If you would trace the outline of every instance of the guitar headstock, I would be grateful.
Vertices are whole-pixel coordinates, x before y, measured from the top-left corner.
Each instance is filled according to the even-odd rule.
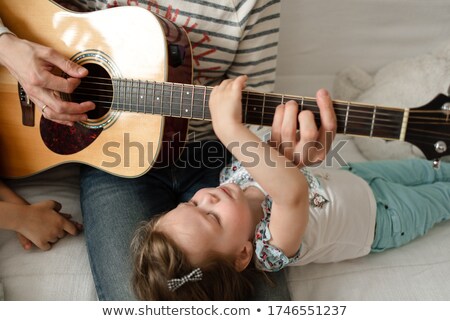
[[[406,133],[405,140],[420,148],[421,150],[428,159],[437,159],[444,156],[450,155],[450,97],[444,94],[440,94],[431,101],[422,107],[410,109]]]

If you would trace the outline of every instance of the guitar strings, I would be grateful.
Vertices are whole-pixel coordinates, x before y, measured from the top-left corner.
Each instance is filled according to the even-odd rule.
[[[210,91],[214,87],[203,86],[188,84],[182,84],[166,82],[161,82],[118,79],[112,79],[115,81],[130,83],[136,82],[139,86],[130,86],[128,83],[127,86],[122,88],[134,90],[135,89],[139,90],[143,88],[138,84],[143,82],[147,85],[160,85],[165,88],[170,87],[170,89],[176,89],[177,87],[186,88],[191,88],[193,93],[196,87],[197,89],[202,88],[201,95],[205,89]],[[276,98],[280,97],[289,98],[285,100],[295,100],[299,101],[304,100],[305,104],[309,101],[315,104],[307,106],[312,107],[317,107],[315,98],[289,95],[283,95],[271,93],[263,93],[248,91],[243,91],[245,93],[266,98],[258,100],[252,97],[252,101],[261,102],[270,102],[267,98]],[[341,101],[335,100],[334,103],[346,107],[349,103],[351,108],[372,108],[383,109],[387,111],[396,111],[403,112],[405,108],[382,106],[378,106],[353,102]],[[94,85],[98,84],[112,87],[112,83],[106,81],[111,79],[101,77],[89,76],[85,78],[104,80],[106,82],[88,82],[90,84]],[[443,111],[438,110],[434,111],[426,110],[416,110],[412,107],[409,113],[426,113],[430,114],[435,113],[443,113]],[[105,98],[112,98],[113,96],[114,90],[106,89],[101,89],[100,90],[112,95],[104,95]],[[182,94],[185,91],[175,91],[171,90],[171,92]],[[250,107],[260,108],[260,105],[255,105]],[[80,88],[90,90],[93,88],[81,87]],[[374,112],[368,111],[371,115]],[[278,100],[274,103],[280,103]],[[430,118],[422,118],[426,120]],[[196,98],[195,101],[199,101]]]
[[[374,134],[370,135],[368,132],[370,129],[371,122],[369,118],[359,117],[359,120],[367,120],[366,122],[362,121],[348,120],[347,123],[349,127],[356,125],[366,126],[364,128],[348,129],[346,133],[350,135],[358,135],[378,137],[382,137],[386,139],[394,139],[400,135],[400,128],[394,124],[395,125],[377,124],[375,128],[379,132],[386,130],[396,130],[398,131],[397,135],[395,132],[388,134],[385,131],[384,134]],[[450,138],[450,134],[428,130],[414,129],[408,128],[408,135],[411,137],[415,137],[419,138],[423,137],[428,139],[433,137],[440,138]],[[433,123],[429,122],[425,124],[431,125],[432,124],[441,125],[443,124],[448,126],[450,124],[446,122],[435,122]],[[273,117],[274,113],[267,113],[267,117],[264,118],[270,123]],[[412,123],[421,124],[424,122],[413,122],[409,121],[408,123],[411,124]],[[426,143],[429,141],[417,140],[415,141],[420,142]],[[315,116],[319,115],[319,112],[313,112]],[[260,124],[257,122],[251,122],[257,125]],[[209,119],[207,118],[200,118],[200,117],[196,119]],[[192,118],[191,116],[186,118]],[[391,121],[389,118],[387,121]]]
[[[422,116],[418,117],[414,116],[415,112],[411,109],[409,120],[419,120],[412,123],[417,124],[430,124],[430,121],[434,120],[438,123],[447,123],[447,121],[434,117],[426,117]],[[353,119],[355,118],[367,120],[371,123],[374,117],[374,112],[367,110],[352,110],[349,117]],[[385,113],[380,112],[381,107],[377,109],[375,120],[377,122],[383,121],[388,122],[396,122],[392,118],[392,111],[388,109],[384,109]],[[245,105],[249,108],[248,112],[258,114],[262,107],[258,104],[249,104]],[[274,112],[269,112],[266,110],[275,110],[277,106],[269,106],[264,107],[263,117],[271,118],[274,114]],[[314,113],[320,114],[318,106],[314,104],[305,103],[302,105]],[[92,93],[83,93],[82,96],[89,97],[103,98],[107,99],[114,96],[103,95]],[[343,115],[338,113],[337,116],[345,116],[347,109],[345,106],[340,108],[338,103],[334,108],[335,112],[342,112]],[[107,105],[111,104],[111,100],[105,100],[93,99],[92,101],[98,104]],[[122,103],[122,105],[129,107],[142,106],[138,103],[133,104],[132,102],[130,103]],[[199,102],[203,105],[204,100],[195,98],[187,102],[199,103]],[[444,112],[438,111],[430,111],[424,113],[433,114],[441,114]],[[169,107],[159,106],[162,112]],[[171,97],[163,95],[162,99]],[[187,107],[183,105],[179,109],[183,109]],[[135,110],[139,112],[140,108]],[[110,108],[108,107],[99,107],[102,108]],[[367,118],[363,116],[367,114]],[[396,110],[393,112],[400,112]],[[384,118],[380,116],[387,116]],[[182,103],[180,99],[179,103]],[[317,108],[317,111],[313,110]],[[419,113],[423,115],[423,112]],[[421,121],[427,121],[425,122],[419,122]]]
[[[394,125],[379,124],[380,121],[387,122],[396,122],[392,118],[392,112],[404,113],[404,109],[369,105],[350,102],[333,101],[337,118],[344,116],[340,112],[347,114],[347,109],[351,108],[351,120],[346,122],[351,124],[370,125],[375,121],[377,130],[381,128],[392,129],[399,128]],[[252,104],[257,103],[272,104],[276,105],[280,104],[279,97],[282,96],[282,101],[295,100],[299,103],[300,107],[308,107],[317,116],[321,112],[313,110],[318,108],[315,99],[306,97],[253,92],[251,91],[244,91],[244,95],[248,95],[243,100],[250,95],[254,96],[249,100],[254,103],[246,104],[247,113],[258,112],[261,108],[261,104]],[[170,97],[167,97],[163,91],[161,94],[162,101],[166,98],[179,99],[182,105],[181,94],[185,93],[187,89],[192,89],[192,98],[183,102],[187,102],[196,103],[201,102],[202,106],[205,106],[205,101],[211,95],[207,91],[212,89],[212,87],[200,86],[189,84],[166,83],[162,82],[145,81],[145,85],[151,85],[156,86],[160,83],[161,89],[171,89]],[[427,124],[448,125],[448,114],[446,120],[434,117],[423,117],[424,114],[442,114],[446,113],[442,111],[427,111],[410,109],[410,116],[408,119],[408,124]],[[102,95],[92,92],[92,88],[87,88],[80,85],[79,89],[89,90],[89,92],[81,95],[99,97],[107,99],[113,97],[114,91],[109,89],[99,89],[106,94]],[[276,106],[264,105],[263,117],[258,118],[262,120],[267,119],[272,120]],[[124,95],[132,97],[134,90],[139,90],[143,89],[140,82],[136,80],[137,86],[120,86],[123,89],[131,92]],[[111,82],[83,82],[94,85],[100,85],[112,87]],[[112,103],[109,100],[103,101],[95,99],[95,103],[108,105]],[[131,110],[131,107],[139,105],[138,103],[121,103]],[[428,134],[436,134],[442,136],[442,133],[421,130]],[[97,79],[108,80],[110,79],[90,76],[90,79]],[[366,109],[373,109],[376,108],[376,117],[373,116],[374,112]],[[194,93],[197,88],[202,88],[201,93]],[[129,84],[130,80],[118,80]],[[180,97],[174,97],[173,93],[180,94]],[[197,99],[198,95],[202,95],[202,99]],[[183,104],[180,109],[187,108]],[[162,112],[165,106],[160,106]],[[364,117],[365,113],[371,117]],[[182,88],[182,91],[173,90]],[[355,118],[363,121],[354,121]],[[355,110],[355,108],[363,108],[360,110]],[[421,115],[416,118],[415,114]],[[428,122],[433,119],[435,122]],[[271,102],[271,98],[276,100]],[[355,117],[355,113],[360,114]],[[154,91],[153,87],[150,91]],[[369,122],[362,122],[365,120]]]
[[[315,99],[298,96],[291,96],[279,95],[267,93],[267,94],[248,91],[245,94],[265,97],[262,99],[255,99],[254,96],[251,100],[255,102],[261,102],[279,104],[279,101],[271,101],[266,98],[276,98],[279,96],[289,99],[298,100],[303,105],[308,107],[319,108],[315,102]],[[349,104],[351,108],[374,108],[374,106],[369,105],[350,102],[345,102],[333,101],[338,106],[343,106],[345,110]],[[403,113],[404,109],[392,107],[375,106],[378,109],[377,116],[382,115],[378,110],[384,110],[390,112],[394,112],[398,111]],[[410,113],[423,113],[434,114],[432,113],[442,114],[444,111],[426,111],[410,109]],[[85,94],[98,97],[111,98],[114,96],[112,95],[101,95],[93,93]],[[352,110],[352,113],[356,112],[363,113],[373,114],[372,111],[357,110],[359,111]],[[196,86],[195,85],[179,84],[181,85],[175,84],[173,88],[176,86],[186,87],[190,85],[193,90]],[[249,107],[256,109],[260,108],[260,104],[256,105],[250,104]],[[115,92],[107,89],[100,89],[109,94]],[[129,86],[124,89],[141,89],[138,87],[131,87]],[[420,118],[427,120],[431,120],[432,118],[423,116]],[[193,101],[198,102],[197,96],[195,96]],[[268,105],[264,108],[270,108],[275,106]],[[91,90],[91,88],[79,87],[83,89]],[[125,103],[125,105],[136,105],[132,103]],[[163,99],[166,96],[164,92],[162,94]],[[181,92],[175,91],[175,93],[183,93],[184,91]],[[308,101],[313,102],[313,104],[308,104]],[[199,101],[203,102],[204,98]],[[207,88],[203,86],[199,88]],[[129,95],[133,94],[131,91]],[[173,89],[170,94],[172,95]],[[106,100],[105,103],[109,103]],[[433,118],[439,120],[439,118]]]
[[[151,85],[155,86],[159,85],[165,88],[170,87],[171,89],[179,87],[183,88],[191,88],[193,92],[195,88],[199,89],[201,88],[203,93],[205,89],[211,91],[213,87],[189,84],[175,83],[167,82],[145,81],[137,80],[121,79],[117,79],[113,78],[112,80],[116,82],[124,82],[128,84],[124,87],[121,88],[130,89],[138,89],[138,90],[142,89],[140,84],[143,83],[146,85]],[[290,97],[295,100],[299,100],[303,99],[308,100],[315,102],[315,98],[290,95],[286,95],[271,93],[264,93],[249,91],[244,90],[245,93],[252,94],[268,98],[273,97],[273,98],[282,97]],[[113,87],[111,79],[102,77],[89,76],[84,79],[98,79],[104,82],[81,82],[84,83],[88,83],[94,85],[103,85],[109,87]],[[373,109],[374,105],[353,102],[341,101],[336,100],[335,102],[345,104],[351,104],[351,107],[359,106],[360,107],[368,107]],[[386,108],[390,110],[396,110],[403,111],[404,108],[393,107],[383,106],[378,106],[381,108]],[[416,110],[420,113],[434,112],[435,111],[430,111]],[[109,93],[114,93],[114,90],[103,89],[101,90],[106,91]],[[138,84],[138,86],[134,86],[134,82]],[[93,89],[89,88],[83,87],[86,89]]]
[[[373,121],[373,112],[367,111],[357,111],[358,115],[349,116],[348,123],[366,125],[371,125]],[[376,115],[376,128],[397,128],[396,124],[399,123],[392,119],[391,114],[378,112]],[[425,117],[417,117],[411,116],[407,119],[409,124],[437,124],[435,125],[449,124],[448,122],[439,118]],[[255,117],[259,119],[271,121],[276,107],[269,106],[265,108],[263,117]],[[335,107],[337,118],[345,118],[346,108]],[[98,105],[101,104],[110,105],[110,101],[94,99],[93,101]],[[317,105],[304,104],[305,107],[316,108],[318,109]],[[316,116],[320,115],[320,111],[311,110]],[[260,108],[260,105],[249,105],[250,108]],[[128,104],[122,104],[128,106],[131,112],[132,110],[131,106],[134,105],[130,103]],[[194,115],[190,118],[194,118],[209,119],[207,117],[202,118]],[[161,111],[164,115],[164,107],[160,106]],[[166,116],[177,116],[173,113],[170,113]],[[109,108],[111,107],[106,107],[98,106],[101,108]],[[393,123],[393,125],[385,124],[386,123]],[[148,112],[144,108],[143,112]],[[208,116],[209,112],[207,112],[205,116]],[[363,115],[368,115],[371,117],[366,117]],[[134,111],[139,112],[139,109]],[[434,122],[429,121],[434,119]],[[266,110],[273,110],[272,112]],[[158,108],[155,108],[158,112]],[[355,114],[355,111],[351,112]],[[380,117],[385,116],[387,117]]]
[[[377,107],[376,116],[376,121],[380,120],[379,116],[387,115],[386,121],[391,120],[391,112],[397,112],[404,113],[403,108],[402,110],[389,107]],[[351,103],[350,109],[354,109],[350,113],[358,113],[372,115],[366,119],[372,119],[374,112],[369,110],[355,110],[355,108],[374,108],[374,106],[368,106],[355,103]],[[446,112],[437,110],[435,111],[426,111],[410,109],[410,114],[446,114],[444,113]],[[103,95],[90,91],[81,94],[84,96],[101,97],[106,99],[113,98],[113,95]],[[347,104],[337,102],[335,105],[335,110],[347,111]],[[252,102],[259,102],[272,103],[277,105],[281,102],[267,100],[268,96],[266,99],[256,99],[252,98]],[[412,117],[412,119],[431,120],[436,120],[441,121],[441,118],[431,117],[425,117],[421,115],[421,117]],[[306,99],[302,105],[313,109],[318,107],[315,103],[311,104]],[[260,104],[248,104],[247,106],[254,110],[255,112],[262,107]],[[135,106],[140,105],[137,103],[121,103],[126,106]],[[98,103],[108,104],[112,102],[108,100],[102,101],[97,99]],[[199,99],[194,97],[193,102],[201,102],[203,105],[204,99]],[[107,94],[112,93],[114,91],[103,89]],[[276,108],[276,106],[266,105],[265,108]],[[80,86],[79,89],[83,89],[90,90],[90,88]],[[171,98],[164,94],[161,98]],[[387,113],[383,113],[379,110],[389,112]],[[185,108],[187,106],[181,106],[181,108]],[[300,101],[301,97],[296,99]]]

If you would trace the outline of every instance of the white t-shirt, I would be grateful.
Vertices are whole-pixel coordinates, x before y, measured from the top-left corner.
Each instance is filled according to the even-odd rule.
[[[376,212],[376,202],[372,190],[364,180],[349,171],[336,169],[301,169],[308,182],[310,206],[309,219],[308,225],[305,231],[300,249],[293,257],[287,257],[282,251],[271,244],[270,222],[272,199],[250,175],[246,169],[237,161],[233,161],[230,166],[222,170],[220,180],[221,184],[230,183],[238,184],[243,190],[250,186],[258,187],[267,196],[261,205],[265,216],[257,226],[255,232],[255,264],[258,269],[269,271],[277,271],[288,265],[303,265],[314,262],[319,263],[337,262],[363,256],[369,253],[374,239]]]
[[[293,265],[304,265],[312,262],[321,263],[336,262],[363,256],[369,253],[374,239],[376,212],[376,202],[372,191],[367,182],[349,171],[332,169],[310,169],[314,176],[318,179],[328,201],[322,208],[311,206],[308,225],[303,238],[299,261]]]

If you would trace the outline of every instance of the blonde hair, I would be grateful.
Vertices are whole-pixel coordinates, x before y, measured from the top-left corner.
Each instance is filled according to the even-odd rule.
[[[256,274],[253,268],[248,268],[242,272],[236,271],[233,264],[229,260],[216,256],[202,266],[194,266],[189,263],[187,258],[175,243],[171,240],[169,236],[159,231],[155,227],[161,215],[138,228],[132,242],[132,247],[134,266],[132,281],[132,287],[137,298],[141,300],[248,300],[253,294],[252,280]],[[174,291],[169,291],[168,281],[175,278],[181,278],[192,272],[196,268],[200,268],[202,272],[202,277],[201,281],[187,282]]]

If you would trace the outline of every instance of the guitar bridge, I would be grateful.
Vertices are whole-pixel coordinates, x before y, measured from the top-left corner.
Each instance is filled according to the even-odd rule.
[[[19,96],[22,112],[22,124],[26,126],[34,127],[35,123],[35,105],[29,98],[27,94],[19,82],[18,85],[18,90]]]

